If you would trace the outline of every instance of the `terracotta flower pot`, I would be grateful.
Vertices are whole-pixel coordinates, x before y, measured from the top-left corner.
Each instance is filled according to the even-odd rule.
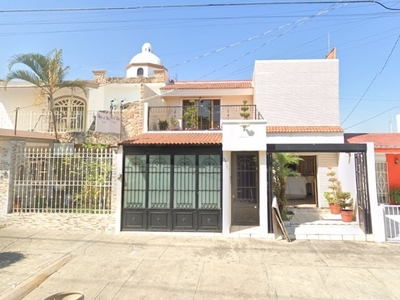
[[[352,222],[353,218],[353,211],[351,210],[342,210],[341,213],[342,221],[345,222]]]
[[[331,214],[340,214],[340,212],[341,210],[339,205],[332,203],[333,204],[329,204]]]

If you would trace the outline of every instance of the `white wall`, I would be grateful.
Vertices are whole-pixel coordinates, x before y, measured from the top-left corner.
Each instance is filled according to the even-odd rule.
[[[88,110],[109,110],[110,106],[111,100],[115,99],[117,104],[117,109],[119,109],[119,101],[124,100],[125,103],[140,101],[140,84],[136,83],[129,84],[125,83],[123,84],[106,84],[101,86],[97,89],[91,89],[89,92]]]
[[[222,209],[222,233],[227,236],[230,232],[231,222],[231,164],[231,151],[223,151],[223,161],[222,172],[223,180],[222,178],[223,184],[222,189],[223,193],[222,198],[223,196]]]
[[[323,143],[332,144],[343,144],[344,142],[343,133],[267,133],[267,143],[272,144],[325,144]]]
[[[226,120],[222,122],[222,133],[223,131],[222,139],[222,143],[223,151],[266,151],[266,121],[262,120]],[[245,130],[244,130],[243,126],[247,126]]]
[[[355,157],[354,153],[339,153],[339,157],[338,168],[337,176],[342,185],[342,189],[346,192],[350,192],[354,202],[353,202],[356,206],[357,196],[356,180],[355,167]]]
[[[254,90],[254,102],[263,116],[268,121],[268,125],[340,125],[339,110],[339,62],[335,59],[318,59],[316,60],[270,60],[256,61],[253,74]]]

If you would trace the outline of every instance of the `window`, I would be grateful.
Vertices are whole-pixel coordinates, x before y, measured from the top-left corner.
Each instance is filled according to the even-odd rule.
[[[144,71],[143,68],[138,68],[137,71],[137,76],[143,76],[144,75]]]
[[[215,129],[220,129],[220,100],[203,99],[196,100],[194,106],[197,108],[193,111],[197,113],[197,118],[195,118],[198,124],[192,124],[190,125],[196,129],[202,130]],[[188,128],[186,118],[188,117],[187,115],[185,119],[185,114],[188,110],[191,105],[190,100],[183,100],[183,109],[184,129]]]
[[[55,113],[57,125],[57,132],[80,132],[85,130],[84,126],[85,114],[85,104],[84,100],[77,98],[72,97],[70,98],[55,99]],[[53,130],[53,128],[50,129]]]

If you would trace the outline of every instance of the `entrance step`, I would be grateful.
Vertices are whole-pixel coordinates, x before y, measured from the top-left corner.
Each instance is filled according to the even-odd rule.
[[[351,222],[342,222],[341,215],[337,215],[331,214],[329,209],[309,208],[301,208],[291,207],[287,209],[293,214],[289,215],[291,221],[285,221],[285,226],[291,238],[299,240],[326,240],[349,241],[374,241],[373,235],[366,235],[360,228],[358,222],[355,221]]]

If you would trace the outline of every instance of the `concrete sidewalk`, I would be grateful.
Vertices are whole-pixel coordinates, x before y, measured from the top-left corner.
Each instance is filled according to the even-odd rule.
[[[9,299],[33,286],[40,285],[23,298],[39,300],[61,291],[81,291],[87,299],[271,299],[400,299],[400,287],[398,283],[400,271],[400,245],[359,242],[331,241],[297,241],[291,242],[244,238],[229,238],[194,236],[178,236],[144,233],[123,233],[116,235],[85,232],[61,232],[46,230],[19,230],[11,228],[2,228],[0,234],[0,299]]]

